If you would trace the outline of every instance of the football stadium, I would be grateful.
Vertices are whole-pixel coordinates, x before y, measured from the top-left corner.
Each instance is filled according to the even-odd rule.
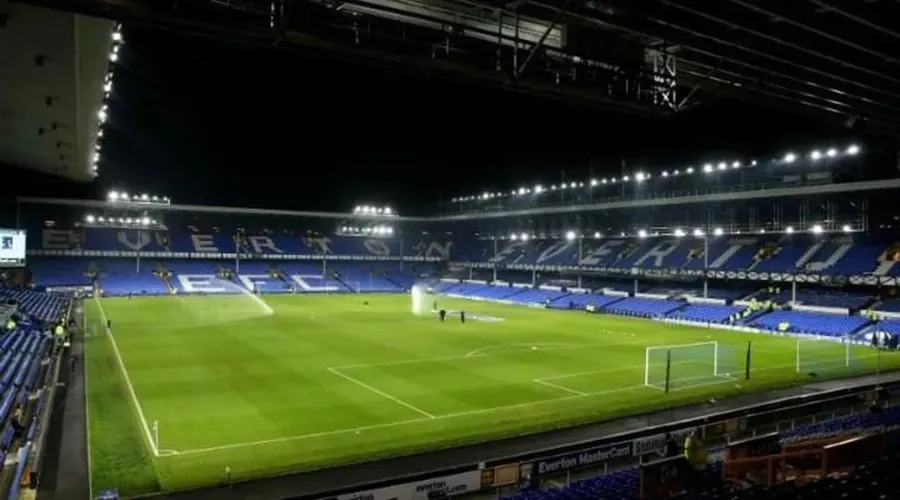
[[[821,0],[790,7],[750,0],[725,2],[571,2],[214,0],[191,2],[0,0],[0,66],[0,135],[0,164],[51,177],[7,183],[14,199],[0,217],[0,498],[23,499],[420,500],[446,498],[525,500],[900,498],[897,446],[900,442],[900,252],[896,134],[899,129],[896,60],[882,49],[899,37],[886,22],[899,8],[872,1],[872,11]],[[637,117],[644,135],[637,159],[605,165],[563,166],[569,145],[559,145],[550,170],[441,163],[467,139],[462,134],[428,153],[434,164],[384,165],[352,130],[328,156],[355,150],[366,165],[312,159],[316,134],[242,143],[211,133],[214,148],[189,149],[207,139],[176,108],[203,106],[178,90],[150,58],[155,35],[178,43],[242,44],[266,51],[421,70],[431,77],[590,108],[607,128],[629,127],[621,116]],[[750,118],[694,120],[689,113],[725,99],[775,107],[830,125],[827,131],[740,142],[745,151],[713,144],[696,156],[651,155],[658,130],[697,127],[739,137],[750,123],[759,136],[784,128]],[[290,161],[260,160],[233,170],[197,154],[249,157],[276,142],[289,142]],[[258,100],[271,93],[272,120],[296,105],[267,81],[245,92]],[[229,90],[227,106],[267,107]],[[250,68],[252,57],[233,50],[223,59]],[[595,138],[598,149],[624,148],[613,139]],[[143,189],[141,184],[170,185],[173,193]],[[367,133],[385,124],[360,120]],[[313,100],[351,99],[336,92]],[[146,166],[173,157],[173,165]],[[107,168],[123,179],[105,180]]]

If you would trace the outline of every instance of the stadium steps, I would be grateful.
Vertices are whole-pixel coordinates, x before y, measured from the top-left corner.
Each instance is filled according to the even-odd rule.
[[[175,294],[175,288],[172,284],[170,279],[169,276],[165,275],[160,275],[162,276],[158,276],[164,283],[166,286],[169,294]]]
[[[343,280],[339,273],[334,273],[331,279],[332,279],[337,282],[343,286],[348,290],[355,293],[359,293],[359,290],[357,290],[353,289],[350,285]]]
[[[286,289],[290,289],[292,287],[291,283],[287,280],[287,273],[283,269],[273,266],[269,269],[269,274],[273,277],[281,281]]]
[[[406,288],[392,278],[389,272],[383,272],[377,274],[382,277],[390,283],[397,287],[397,288],[401,290],[405,290]]]

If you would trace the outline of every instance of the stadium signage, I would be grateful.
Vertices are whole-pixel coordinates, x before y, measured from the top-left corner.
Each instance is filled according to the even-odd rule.
[[[477,470],[439,478],[424,480],[338,496],[335,500],[413,500],[425,498],[440,498],[474,492],[481,489],[481,471]]]
[[[666,434],[658,434],[651,436],[635,439],[633,442],[633,455],[640,456],[655,454],[662,456],[665,451]],[[694,429],[690,428],[678,431],[674,431],[669,434],[676,443],[680,445],[684,440]]]
[[[554,457],[537,461],[535,463],[536,474],[541,475],[562,472],[610,460],[632,456],[633,453],[631,441],[626,443],[620,443]]]

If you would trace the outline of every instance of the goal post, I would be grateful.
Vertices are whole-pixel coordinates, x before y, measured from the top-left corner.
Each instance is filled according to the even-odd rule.
[[[749,378],[750,343],[745,347],[726,344],[718,341],[708,341],[685,344],[648,346],[645,351],[644,385],[665,391],[676,390]]]
[[[823,339],[799,338],[796,342],[795,362],[797,374],[808,374],[812,376],[822,374],[846,372],[854,369],[857,365],[854,354],[854,343],[846,339]]]

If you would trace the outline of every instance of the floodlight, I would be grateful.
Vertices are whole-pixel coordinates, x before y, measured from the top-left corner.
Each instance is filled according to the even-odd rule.
[[[393,213],[392,209],[389,207],[385,207],[384,209],[384,213],[387,215],[392,215]]]
[[[720,236],[724,233],[723,232],[722,228],[715,228],[714,231],[714,235],[716,236]]]
[[[810,157],[813,161],[818,160],[822,157],[822,153],[818,150],[815,150],[811,152]]]
[[[846,225],[846,224],[842,226],[843,233],[844,232],[852,232],[852,229],[850,225]]]
[[[544,190],[543,186],[542,186],[539,184],[534,187],[534,192],[537,194],[539,194],[543,192]]]
[[[643,172],[639,172],[635,174],[635,181],[639,183],[644,181],[646,177],[644,173]]]
[[[108,193],[108,199],[111,201],[115,201],[119,199],[120,195],[117,191],[112,191]]]
[[[727,168],[727,164],[724,162],[720,162],[718,165],[718,169],[720,170],[724,170]]]
[[[757,165],[757,161],[756,160],[752,160],[751,162],[751,166],[755,166]]]
[[[732,168],[734,168],[736,169],[741,167],[741,162],[737,161],[734,161],[732,164]]]
[[[685,231],[679,228],[677,228],[676,230],[675,228],[674,235],[677,237],[681,237],[685,236]]]
[[[697,228],[693,230],[693,236],[697,237],[701,237],[705,236],[705,235],[704,231],[698,228]]]
[[[520,187],[518,191],[519,196],[520,195],[523,195],[527,193],[528,191],[526,188],[522,187]]]
[[[852,145],[847,148],[847,151],[846,151],[848,155],[854,155],[859,154],[860,150],[859,146],[855,145]]]
[[[663,171],[662,174],[663,177],[668,177],[669,175],[668,171]]]
[[[599,232],[595,232],[594,234],[594,238],[598,239],[602,237],[602,234]]]
[[[638,237],[641,238],[646,238],[647,236],[647,231],[643,229],[642,229],[638,231]]]
[[[571,188],[573,188],[577,187],[577,183],[576,182],[572,182],[570,185]]]
[[[568,231],[565,236],[566,236],[566,239],[570,241],[574,240],[576,237],[576,233],[573,231]]]
[[[597,179],[591,179],[590,184],[593,187],[597,186],[599,183]]]
[[[528,234],[526,233],[521,233],[520,238],[523,241],[527,241],[529,238]]]
[[[705,164],[703,167],[703,172],[705,173],[709,173],[713,171],[713,166],[710,164]]]
[[[629,176],[624,176],[622,180],[624,181],[622,182],[627,182],[631,179],[630,178]]]
[[[784,156],[783,161],[786,163],[793,163],[796,159],[796,155],[793,153],[788,153]]]
[[[516,234],[514,233],[513,232],[510,236],[511,241],[512,240],[516,240],[518,239]]]
[[[86,222],[90,223],[94,223],[95,221],[95,217],[92,215],[87,215],[85,219],[86,219]]]
[[[791,226],[787,226],[785,230],[785,231],[787,234],[791,234],[794,232],[794,228]]]
[[[821,234],[823,231],[823,229],[821,225],[820,225],[817,224],[812,226],[811,231],[815,234]]]
[[[826,151],[826,155],[829,157],[835,157],[837,154],[837,150],[834,148],[830,148]]]
[[[145,216],[141,220],[141,224],[146,226],[150,224],[150,218]]]

